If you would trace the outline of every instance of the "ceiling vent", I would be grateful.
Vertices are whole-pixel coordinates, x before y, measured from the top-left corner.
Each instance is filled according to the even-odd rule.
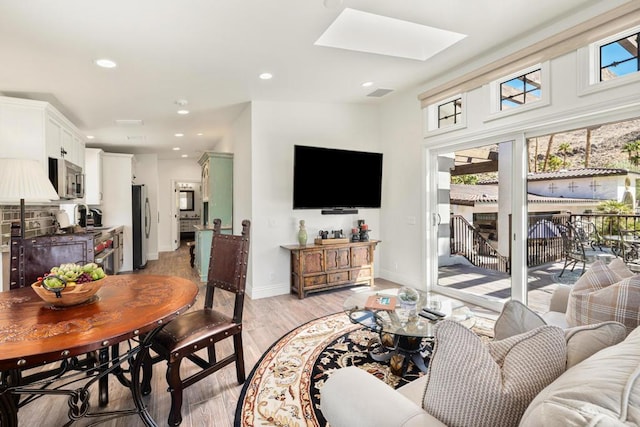
[[[119,120],[115,120],[116,125],[123,126],[139,126],[143,125],[143,120],[127,119],[123,119]]]
[[[130,141],[145,141],[146,139],[147,138],[143,135],[140,135],[136,136],[127,136],[127,140]]]
[[[379,88],[372,92],[367,95],[369,97],[382,97],[393,91],[393,89],[383,89]]]

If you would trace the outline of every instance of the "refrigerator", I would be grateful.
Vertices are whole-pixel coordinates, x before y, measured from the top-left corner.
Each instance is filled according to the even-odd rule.
[[[146,267],[147,261],[147,243],[150,231],[150,207],[147,195],[147,188],[143,185],[132,185],[132,223],[133,245],[133,269],[142,269]]]

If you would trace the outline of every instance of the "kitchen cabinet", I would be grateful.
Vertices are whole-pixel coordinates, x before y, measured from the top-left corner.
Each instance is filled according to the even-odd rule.
[[[3,156],[8,157],[35,159],[41,163],[46,173],[48,173],[48,157],[63,158],[79,166],[84,169],[84,156],[85,144],[83,136],[74,125],[49,103],[45,102],[0,96],[0,144],[3,148]]]
[[[355,285],[361,285],[374,286],[374,250],[379,241],[372,240],[364,242],[356,242],[322,245],[313,244],[304,246],[296,245],[281,246],[291,252],[291,291],[297,294],[301,300],[308,293]]]
[[[102,205],[103,221],[107,226],[115,224],[123,227],[123,239],[121,240],[123,261],[120,270],[124,272],[133,270],[133,248],[132,187],[131,176],[133,165],[133,155],[103,152],[103,201]]]
[[[213,220],[217,218],[221,219],[222,223],[222,229],[233,229],[233,154],[229,153],[205,152],[198,161],[202,168],[202,209],[203,221],[204,225],[213,225]]]
[[[102,164],[103,149],[85,148],[85,167],[84,171],[85,175],[85,201],[87,205],[102,205],[103,193]]]

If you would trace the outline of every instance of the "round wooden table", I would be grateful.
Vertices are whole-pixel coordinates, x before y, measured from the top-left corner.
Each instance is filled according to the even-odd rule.
[[[156,425],[150,416],[141,398],[140,385],[140,370],[142,361],[147,354],[152,339],[165,323],[178,316],[192,306],[198,293],[198,286],[193,282],[179,277],[148,275],[117,275],[107,277],[95,300],[91,302],[71,307],[55,308],[40,299],[30,287],[0,293],[0,406],[0,423],[3,427],[17,425],[18,394],[48,394],[35,387],[27,391],[20,374],[24,370],[52,362],[71,359],[96,351],[108,352],[109,347],[130,339],[139,342],[120,357],[105,361],[97,370],[95,366],[86,366],[87,374],[93,374],[97,377],[80,389],[69,390],[69,403],[77,406],[79,412],[72,417],[92,416],[88,410],[88,387],[99,378],[105,378],[110,373],[121,372],[119,365],[126,360],[130,364],[131,379],[125,383],[131,388],[136,410],[146,424],[152,426]]]

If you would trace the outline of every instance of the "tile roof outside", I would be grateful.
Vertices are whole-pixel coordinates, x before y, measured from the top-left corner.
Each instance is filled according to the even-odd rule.
[[[498,203],[498,185],[475,185],[451,184],[450,199],[453,204],[466,205],[471,206],[477,204],[494,204]],[[550,197],[528,194],[528,203],[557,203],[586,204],[590,205],[601,202],[603,200],[593,199],[565,198],[561,197]]]
[[[583,168],[579,169],[574,169],[537,173],[528,173],[528,181],[539,181],[571,178],[605,176],[622,176],[634,173],[626,169],[610,168]],[[479,184],[496,184],[498,180],[488,180],[487,181],[483,181]]]

